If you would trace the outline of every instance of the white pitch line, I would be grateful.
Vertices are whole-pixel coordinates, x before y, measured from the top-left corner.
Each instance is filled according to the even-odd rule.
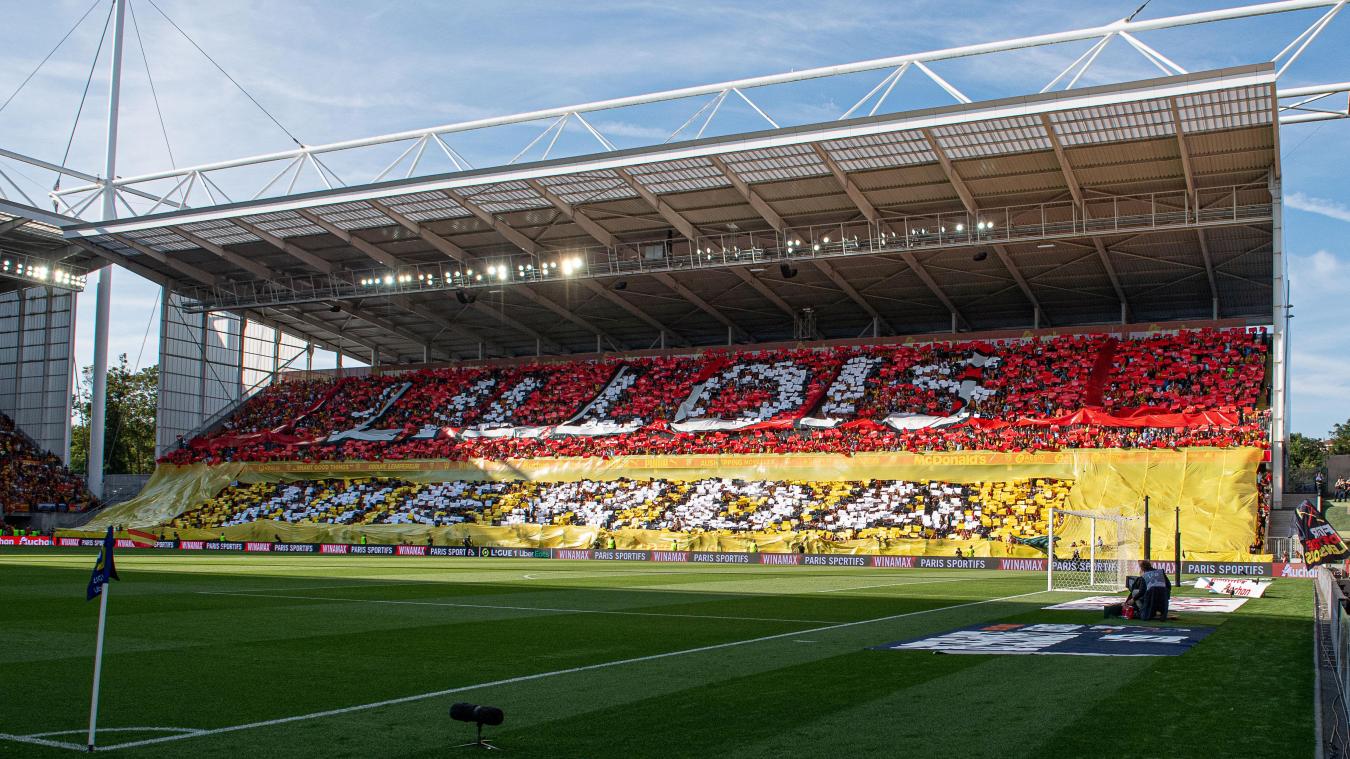
[[[149,745],[209,735],[213,735],[329,717],[456,694],[479,689],[509,685],[553,677],[729,648],[791,637],[796,635],[817,633],[945,611],[1010,600],[1050,592],[1039,590],[1031,592],[1000,597],[864,620],[834,624],[818,628],[783,633],[662,653],[509,678],[490,682],[447,689],[370,703],[281,718],[201,731],[192,735],[168,736],[105,746],[104,751]],[[83,752],[83,746],[74,748]]]
[[[856,587],[819,590],[815,592],[820,593],[828,593],[841,592],[886,587],[931,584],[964,581],[968,581],[975,578],[963,577],[953,578],[907,582],[900,582]],[[1000,578],[977,578],[980,579],[1002,579]]]
[[[87,751],[87,747],[83,745],[78,745],[66,742],[49,740],[37,737],[15,735],[7,733],[0,733],[0,740],[5,740],[42,746],[46,747],[68,749],[82,752]]]
[[[198,729],[171,727],[101,727],[97,729],[98,734],[114,732],[165,732],[189,734],[195,734],[202,731]],[[23,737],[32,738],[44,738],[62,735],[87,735],[87,728],[80,729],[48,732],[31,734]]]
[[[409,605],[548,612],[635,616],[747,621],[762,621],[819,624],[829,623],[831,620],[774,618],[651,612],[521,606],[422,601],[325,597],[216,591],[200,591],[201,594],[273,598],[286,599],[400,605]]]

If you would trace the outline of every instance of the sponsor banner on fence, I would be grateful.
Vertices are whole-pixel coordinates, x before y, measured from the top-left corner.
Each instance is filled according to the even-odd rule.
[[[1131,625],[1031,624],[1001,623],[970,626],[934,636],[876,646],[877,650],[918,651],[955,654],[1077,655],[1100,656],[1171,656],[1180,655],[1212,632],[1214,627],[1152,627]]]
[[[733,564],[746,564],[759,563],[754,559],[754,555],[747,553],[734,553],[692,552],[691,561],[698,563]]]
[[[914,565],[917,568],[973,569],[985,570],[990,569],[999,570],[999,560],[994,558],[973,557],[973,558],[918,557]]]
[[[389,545],[372,545],[365,544],[361,545],[350,545],[347,553],[359,555],[385,555],[390,556],[395,555],[395,546]]]
[[[644,550],[615,550],[608,549],[604,550],[593,550],[591,553],[593,559],[611,561],[649,561],[650,557],[649,552]]]
[[[1277,562],[1272,565],[1272,577],[1281,577],[1311,578],[1315,577],[1315,568],[1305,564],[1297,563]]]
[[[473,557],[478,555],[477,549],[472,547],[456,546],[434,546],[430,548],[429,555],[436,557]]]
[[[1206,562],[1184,561],[1182,570],[1187,574],[1230,576],[1260,576],[1267,577],[1272,575],[1272,565],[1268,563],[1240,563]],[[1173,562],[1153,562],[1160,568],[1164,565],[1175,567]]]
[[[546,559],[551,558],[551,549],[508,548],[486,547],[481,550],[481,555],[496,558],[539,558]]]
[[[306,543],[277,543],[273,545],[272,551],[280,553],[314,553],[318,552],[318,545]]]
[[[54,545],[53,538],[46,536],[0,536],[0,545],[13,546],[50,546]]]
[[[577,560],[640,561],[716,564],[755,564],[775,566],[841,566],[910,569],[958,569],[1045,572],[1046,558],[957,557],[856,554],[745,553],[688,551],[516,548],[406,545],[365,545],[334,543],[280,543],[261,541],[158,540],[145,548],[253,552],[267,552],[447,557],[548,558]],[[1313,577],[1311,567],[1298,563],[1220,562],[1185,561],[1182,570],[1187,574],[1221,577]],[[0,536],[0,545],[25,546],[101,547],[102,539],[63,537],[54,539],[44,536]],[[1056,568],[1062,571],[1087,571],[1088,560],[1061,559],[1056,561]],[[1115,560],[1097,560],[1097,572],[1115,573]],[[1175,572],[1175,561],[1155,560],[1154,565],[1170,575]],[[137,547],[132,540],[118,539],[119,548]]]
[[[864,555],[811,554],[803,556],[803,564],[810,566],[833,566],[864,567],[868,566],[869,557]]]
[[[1182,597],[1174,596],[1169,599],[1169,612],[1178,612],[1227,613],[1235,611],[1247,602],[1247,598]],[[1099,611],[1108,605],[1124,603],[1125,598],[1121,596],[1094,596],[1065,602],[1042,608],[1046,610],[1084,610]]]

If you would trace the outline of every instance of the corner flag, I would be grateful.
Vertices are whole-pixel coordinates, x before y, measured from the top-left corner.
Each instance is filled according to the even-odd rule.
[[[109,526],[93,570],[87,591],[87,601],[100,596],[100,609],[95,651],[94,673],[92,687],[89,726],[87,740],[88,750],[92,752],[95,748],[96,723],[107,606],[110,581],[119,579],[114,565],[114,550],[116,543],[113,528]]]
[[[92,600],[103,592],[103,586],[111,580],[116,580],[120,579],[115,571],[114,556],[115,539],[112,527],[109,526],[101,549],[95,564],[87,590],[87,600]]]

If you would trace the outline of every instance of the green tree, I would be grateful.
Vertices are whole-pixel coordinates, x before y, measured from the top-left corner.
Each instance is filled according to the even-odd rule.
[[[1331,432],[1331,436],[1329,453],[1335,455],[1343,455],[1350,454],[1350,418],[1347,421],[1334,425]]]
[[[152,472],[154,465],[158,379],[158,366],[150,366],[134,372],[129,368],[126,354],[121,354],[117,364],[108,369],[105,425],[104,472],[120,474],[139,474]],[[89,453],[89,428],[91,417],[92,367],[85,367],[82,372],[82,381],[74,399],[75,420],[72,426],[71,469],[86,472]]]
[[[1288,465],[1292,469],[1312,471],[1324,467],[1326,450],[1321,441],[1304,435],[1300,433],[1292,433],[1287,447]]]

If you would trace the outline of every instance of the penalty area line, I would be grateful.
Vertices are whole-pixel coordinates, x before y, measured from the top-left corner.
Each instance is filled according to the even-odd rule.
[[[1016,599],[1046,593],[1050,591],[1039,590],[1030,592],[980,600],[869,619],[840,623],[804,630],[800,630],[661,653],[508,678],[363,704],[310,713],[219,728],[201,730],[192,734],[160,737],[109,745],[101,749],[106,751],[152,745],[186,739],[215,735],[331,717],[484,689],[609,668],[707,652],[854,627]],[[73,747],[67,744],[58,747]],[[85,747],[74,747],[82,751]]]

